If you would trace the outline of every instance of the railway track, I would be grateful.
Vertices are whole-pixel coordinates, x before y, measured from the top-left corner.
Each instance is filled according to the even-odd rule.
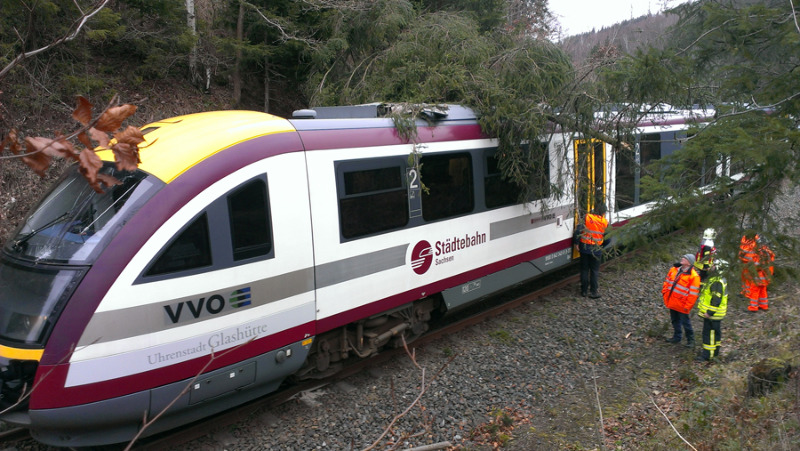
[[[273,394],[263,397],[219,415],[202,420],[183,428],[137,442],[132,449],[154,451],[173,448],[190,441],[198,439],[215,430],[238,423],[256,411],[272,408],[296,398],[304,392],[311,391],[349,377],[368,368],[405,354],[405,348],[386,349],[378,355],[354,362],[333,375],[322,379],[303,382],[289,386]],[[414,347],[419,347],[470,327],[548,295],[557,290],[575,284],[579,277],[574,264],[542,279],[524,284],[486,300],[490,307],[458,315],[454,319],[422,336],[412,343]],[[543,279],[546,286],[541,286]]]

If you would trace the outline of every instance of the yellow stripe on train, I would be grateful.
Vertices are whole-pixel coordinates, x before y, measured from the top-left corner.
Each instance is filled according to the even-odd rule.
[[[44,351],[43,349],[26,349],[14,348],[0,345],[0,356],[7,359],[22,360],[29,360],[40,361]]]
[[[140,169],[154,175],[166,183],[169,183],[191,167],[216,153],[241,142],[261,136],[278,133],[295,132],[294,128],[287,120],[270,114],[252,111],[217,111],[192,114],[151,123],[141,127],[146,141],[140,145]],[[115,161],[111,151],[97,152],[101,159],[108,161]]]

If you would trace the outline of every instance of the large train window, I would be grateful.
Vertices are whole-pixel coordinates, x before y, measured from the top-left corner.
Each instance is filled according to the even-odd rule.
[[[376,159],[343,162],[337,166],[337,187],[339,202],[340,224],[342,236],[349,239],[393,230],[405,226],[409,220],[408,196],[405,181],[405,158],[382,158]]]
[[[471,157],[469,153],[456,153],[425,156],[420,159],[421,167],[421,181],[427,189],[422,196],[422,208],[424,221],[432,221],[452,217],[471,212],[474,208],[473,179]]]
[[[638,179],[639,172],[637,160],[637,152],[629,149],[625,149],[615,148],[615,197],[617,210],[623,210],[638,205],[638,192],[636,184]]]
[[[509,180],[503,178],[499,164],[496,148],[487,152],[485,156],[485,164],[484,187],[486,207],[490,209],[502,207],[519,203],[522,188]],[[539,142],[532,148],[528,145],[523,146],[532,166],[532,171],[528,181],[526,196],[528,202],[546,198],[550,196],[550,166],[548,144],[543,142]]]
[[[212,262],[209,239],[209,231],[207,214],[203,213],[181,232],[177,238],[164,250],[146,272],[145,276],[151,276],[171,273],[210,266]]]
[[[648,166],[654,161],[659,160],[662,156],[662,137],[660,133],[643,134],[640,139],[640,167],[641,173],[636,187],[640,190],[636,205],[654,200],[653,196],[641,190],[641,183],[640,185],[641,176],[650,175],[655,175],[648,171]]]
[[[269,216],[267,190],[265,180],[257,179],[237,189],[228,196],[228,207],[234,260],[236,261],[268,254],[272,248],[271,230],[269,222]]]
[[[520,187],[508,180],[503,178],[499,165],[498,157],[495,151],[491,151],[486,153],[485,160],[485,164],[484,187],[486,207],[490,209],[512,205],[517,203],[520,195]]]
[[[532,170],[529,180],[529,188],[527,202],[548,198],[551,194],[550,171],[550,159],[548,143],[544,142],[537,142],[527,149],[529,152],[529,160],[531,164]]]

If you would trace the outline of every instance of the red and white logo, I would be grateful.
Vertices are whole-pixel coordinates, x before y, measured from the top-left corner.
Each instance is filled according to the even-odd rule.
[[[411,265],[414,272],[421,275],[427,272],[431,265],[433,260],[433,252],[432,247],[429,242],[422,240],[416,244],[411,253]]]

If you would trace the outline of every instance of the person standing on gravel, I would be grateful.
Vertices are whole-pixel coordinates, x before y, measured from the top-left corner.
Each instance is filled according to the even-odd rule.
[[[662,294],[665,305],[669,310],[674,333],[672,338],[665,340],[671,343],[681,343],[682,329],[686,334],[687,341],[686,347],[694,347],[694,333],[689,314],[699,296],[700,277],[694,267],[695,259],[694,254],[684,254],[679,263],[675,264],[668,273],[662,285]]]
[[[591,213],[587,214],[584,219],[584,223],[579,235],[580,271],[581,295],[584,297],[588,296],[594,299],[601,297],[598,290],[599,286],[599,269],[602,258],[604,234],[608,224],[608,220],[604,217],[605,213],[605,208],[604,204],[597,204]]]
[[[702,333],[703,349],[695,360],[708,362],[719,357],[721,338],[721,320],[725,317],[727,310],[727,282],[722,273],[724,262],[720,261],[716,264],[708,268],[707,276],[701,277],[703,284],[698,303],[698,314],[703,320],[703,329]]]

